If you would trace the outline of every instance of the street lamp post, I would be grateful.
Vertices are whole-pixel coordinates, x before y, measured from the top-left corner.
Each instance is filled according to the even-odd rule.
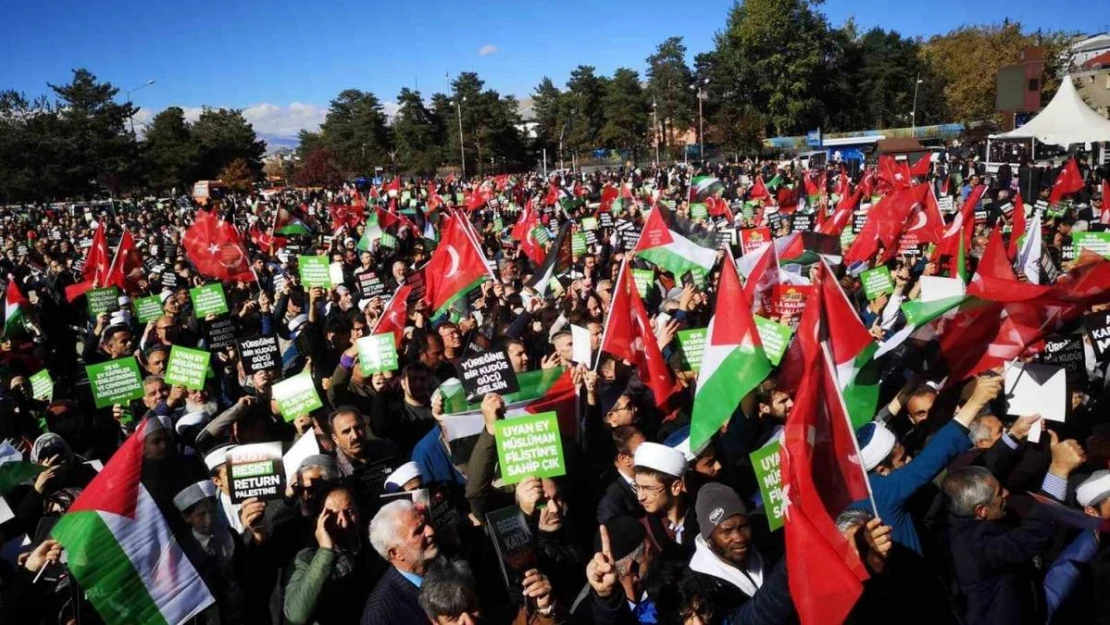
[[[696,89],[698,101],[699,119],[698,141],[699,149],[699,158],[704,164],[704,130],[703,107],[703,103],[705,96],[705,92],[702,86],[708,83],[708,77],[690,86],[692,89]]]
[[[659,148],[661,136],[657,114],[657,101],[655,97],[653,97],[652,107],[653,115],[653,135],[655,147],[655,157],[656,165],[658,166],[660,162]]]
[[[151,79],[146,82],[126,92],[126,98],[129,104],[131,102],[131,94],[155,83],[155,79]],[[129,116],[130,127],[133,137],[135,137],[134,123],[133,119],[134,113]]]
[[[915,136],[916,132],[916,107],[919,85],[923,83],[923,80],[918,76],[915,81],[914,97],[913,102],[913,107],[911,111],[911,134]]]
[[[466,180],[465,151],[465,146],[463,138],[463,127],[461,113],[461,102],[465,100],[465,97],[457,97],[456,100],[458,115],[461,163],[461,174],[464,181]]]

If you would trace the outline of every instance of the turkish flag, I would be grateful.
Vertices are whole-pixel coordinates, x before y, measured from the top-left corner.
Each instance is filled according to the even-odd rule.
[[[460,214],[445,217],[441,224],[441,240],[428,263],[424,266],[426,291],[423,299],[433,312],[433,317],[489,274],[484,255],[472,239],[464,224],[465,216]]]
[[[982,197],[986,189],[985,185],[979,185],[970,192],[967,199],[961,207],[954,220],[950,223],[937,242],[931,261],[938,261],[946,256],[949,261],[949,278],[958,276],[957,265],[959,260],[961,236],[962,237],[964,253],[967,254],[972,248],[972,239],[974,228],[974,209]]]
[[[1058,175],[1050,193],[1049,202],[1050,206],[1057,204],[1064,196],[1075,193],[1083,188],[1083,180],[1074,157],[1073,158],[1068,160]]]
[[[382,315],[374,329],[373,334],[393,333],[396,346],[400,347],[402,341],[404,329],[408,319],[408,305],[407,300],[412,290],[411,284],[403,284],[397,290],[392,298],[383,311]]]
[[[542,247],[535,239],[532,232],[540,223],[538,215],[533,206],[533,201],[529,200],[512,229],[511,236],[514,240],[519,241],[521,251],[537,266],[541,265],[545,257],[545,253]]]
[[[342,227],[346,226],[353,229],[359,224],[365,222],[365,203],[356,203],[351,205],[341,204],[333,204],[329,206],[329,212],[332,222],[333,230],[338,230]]]
[[[831,323],[823,301],[826,296],[824,274],[829,271],[823,262],[817,266],[818,275],[796,334],[804,364],[803,374],[795,396],[797,402],[786,419],[781,455],[786,553],[790,589],[802,625],[832,625],[844,622],[863,590],[862,582],[869,577],[859,557],[836,527],[834,518],[852,502],[869,498],[867,476],[858,462],[858,451],[844,400],[835,378],[835,367],[829,352],[828,339]]]
[[[613,203],[618,197],[620,193],[617,188],[607,184],[601,191],[600,204],[600,210],[603,212],[609,212]]]
[[[636,366],[639,376],[646,386],[652,390],[657,407],[663,408],[667,404],[674,386],[669,368],[662,355],[643,302],[637,291],[628,263],[624,262],[614,290],[609,313],[606,321],[601,350]]]
[[[143,267],[143,260],[130,231],[125,231],[121,239],[104,284],[117,286],[122,291],[127,291],[137,286],[137,279],[141,278]],[[139,275],[132,275],[138,270]]]
[[[757,176],[755,181],[749,193],[749,200],[768,199],[771,197],[770,193],[765,185],[761,176]]]
[[[86,259],[82,273],[84,281],[66,287],[66,295],[67,301],[72,302],[90,289],[106,285],[110,265],[104,225],[101,223],[94,234],[93,241],[86,255]]]
[[[224,282],[247,282],[255,280],[245,248],[234,226],[206,211],[197,211],[196,222],[186,230],[183,241],[187,256],[201,274],[218,279]]]

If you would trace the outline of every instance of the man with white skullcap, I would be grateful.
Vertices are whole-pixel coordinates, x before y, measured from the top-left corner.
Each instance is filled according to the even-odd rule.
[[[686,470],[686,458],[681,451],[654,442],[644,442],[637,447],[634,457],[635,485],[638,501],[645,511],[651,537],[656,544],[663,548],[670,546],[679,546],[686,557],[693,553],[694,539],[698,532],[697,521],[683,481]]]
[[[424,485],[424,479],[419,466],[416,462],[410,461],[403,464],[390,474],[385,483],[385,493],[408,492],[422,488]]]
[[[1098,470],[1093,473],[1077,487],[1075,493],[1077,502],[1084,510],[1086,514],[1106,520],[1110,520],[1110,470]]]
[[[218,490],[219,511],[222,519],[228,526],[236,532],[241,534],[247,530],[240,517],[240,505],[232,503],[230,495],[230,484],[227,476],[226,453],[237,446],[233,444],[223,444],[209,451],[203,458],[211,480]]]
[[[205,579],[218,601],[209,610],[218,610],[223,622],[240,622],[244,605],[242,588],[239,582],[243,575],[242,552],[237,553],[239,541],[229,528],[223,523],[215,502],[217,490],[211,481],[204,480],[190,485],[178,492],[173,501],[204,553],[209,574]]]

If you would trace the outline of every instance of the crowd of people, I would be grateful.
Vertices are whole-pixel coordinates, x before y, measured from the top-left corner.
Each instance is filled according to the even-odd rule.
[[[891,159],[862,169],[750,160],[693,167],[620,168],[566,177],[392,178],[368,186],[234,193],[199,206],[192,199],[5,207],[0,222],[6,302],[0,405],[0,623],[155,622],[109,618],[101,595],[87,591],[54,527],[76,501],[125,484],[97,485],[131,441],[142,451],[141,481],[212,598],[189,622],[273,624],[659,623],[684,625],[818,623],[821,603],[837,604],[800,564],[797,489],[770,489],[754,455],[790,435],[792,421],[841,399],[798,382],[794,363],[807,313],[843,300],[855,314],[822,327],[829,336],[857,324],[878,349],[865,369],[875,375],[867,416],[854,427],[855,461],[870,495],[827,513],[840,559],[859,572],[846,623],[1110,623],[1110,552],[1100,541],[1110,515],[1110,422],[1106,414],[1107,354],[1085,321],[1110,308],[1110,291],[1066,291],[1106,263],[1072,248],[1076,234],[1104,230],[1108,171],[1084,162],[1010,165],[995,173],[956,157],[927,167]],[[789,331],[780,361],[738,401],[706,405],[686,331],[708,327],[707,344],[735,312],[717,306],[726,279],[736,267],[754,314]],[[1005,361],[1051,364],[1045,345],[1063,336],[1082,342],[1082,357],[1068,371],[1063,421],[1012,410]],[[1049,297],[1062,313],[1044,324],[961,335],[951,315],[922,319],[906,311],[931,301],[929,278],[944,278],[979,296],[994,324],[1017,316],[1008,301]],[[510,479],[498,446],[499,424],[548,409],[558,414],[561,474]],[[277,442],[285,456],[281,493],[241,499],[230,470],[236,447]],[[919,189],[943,220],[934,239],[907,243],[878,223],[883,206]],[[444,254],[449,226],[466,234],[482,256],[481,277],[446,301],[431,301],[431,283],[455,274],[464,260]],[[675,272],[637,240],[655,221],[712,259],[706,271]],[[459,388],[468,358],[504,350],[519,388],[475,395]],[[105,404],[88,368],[135,357],[142,396]],[[166,380],[172,354],[182,347],[210,353],[205,380],[189,387]],[[308,374],[318,406],[288,415],[274,387]],[[397,362],[373,370],[359,340],[390,334]],[[196,288],[222,283],[227,312],[197,314]],[[241,341],[271,338],[279,353],[268,367],[248,360]],[[331,286],[305,285],[304,257],[324,256],[332,272]],[[649,323],[619,350],[612,336],[625,331],[639,305]],[[890,289],[868,293],[862,271],[889,269]],[[700,442],[693,414],[717,413],[710,438]],[[1060,198],[1053,190],[1073,165],[1081,182]],[[1002,338],[1020,343],[1012,356],[988,357]],[[32,469],[5,482],[4,458]],[[981,359],[954,365],[950,342]],[[966,250],[959,219],[974,215]],[[139,310],[157,296],[155,314]]]

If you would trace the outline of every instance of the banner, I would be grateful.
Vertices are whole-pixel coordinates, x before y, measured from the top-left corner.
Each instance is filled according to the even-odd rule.
[[[494,350],[477,354],[459,362],[458,369],[460,380],[469,398],[477,398],[489,393],[509,394],[519,391],[519,385],[506,350]],[[393,335],[387,335],[392,340]]]
[[[394,336],[390,332],[361,338],[356,341],[356,346],[358,350],[359,366],[365,375],[397,370],[399,365]]]
[[[180,385],[192,390],[202,389],[205,383],[210,357],[210,353],[204,350],[192,349],[175,345],[171,347],[170,354],[164,378],[167,385]]]
[[[90,316],[94,318],[102,312],[112,313],[120,309],[118,300],[119,296],[119,290],[116,286],[101,288],[91,289],[86,292],[86,297]]]
[[[788,346],[794,330],[789,326],[775,322],[758,315],[753,315],[754,322],[766,355],[773,366],[778,366]]]
[[[126,404],[132,400],[141,398],[143,394],[142,379],[136,358],[132,356],[86,366],[86,370],[96,407],[102,408],[118,404]]]
[[[744,256],[773,241],[771,232],[769,228],[763,227],[761,228],[754,228],[740,229],[739,232],[741,251]]]
[[[153,296],[137,298],[133,300],[136,316],[139,323],[144,324],[149,322],[158,318],[163,314],[161,298],[158,294]]]
[[[229,450],[226,455],[230,495],[233,504],[239,504],[249,499],[258,499],[263,501],[283,499],[285,495],[285,476],[283,468],[282,442],[264,442],[237,446]]]
[[[750,454],[750,460],[758,482],[763,505],[769,525],[770,530],[774,531],[782,527],[784,523],[785,513],[780,464],[780,442],[776,439]]]
[[[534,416],[495,421],[495,434],[498,457],[501,470],[502,482],[507,485],[515,484],[527,477],[545,478],[562,476],[566,473],[560,434],[556,412],[546,412]]]
[[[279,411],[285,420],[289,422],[293,421],[296,417],[307,414],[316,409],[320,408],[323,404],[317,392],[310,374],[306,371],[272,385],[272,398],[278,405]]]
[[[302,285],[307,288],[319,287],[330,289],[332,285],[328,258],[323,256],[298,256],[298,271]]]
[[[54,383],[48,369],[43,369],[29,378],[32,388],[32,398],[48,402],[53,401],[53,395]]]
[[[678,343],[681,365],[685,371],[699,372],[704,351],[708,328],[696,328],[677,332],[676,336]]]
[[[281,367],[281,357],[276,337],[270,336],[258,337],[238,340],[236,343],[241,362],[247,375],[251,375],[259,371],[275,369]]]
[[[873,301],[881,295],[893,293],[894,289],[894,285],[889,268],[885,266],[882,266],[862,272],[860,278],[866,297],[869,301]]]
[[[214,283],[190,289],[189,293],[193,304],[194,314],[197,319],[203,319],[210,315],[219,315],[229,312],[222,283]]]

